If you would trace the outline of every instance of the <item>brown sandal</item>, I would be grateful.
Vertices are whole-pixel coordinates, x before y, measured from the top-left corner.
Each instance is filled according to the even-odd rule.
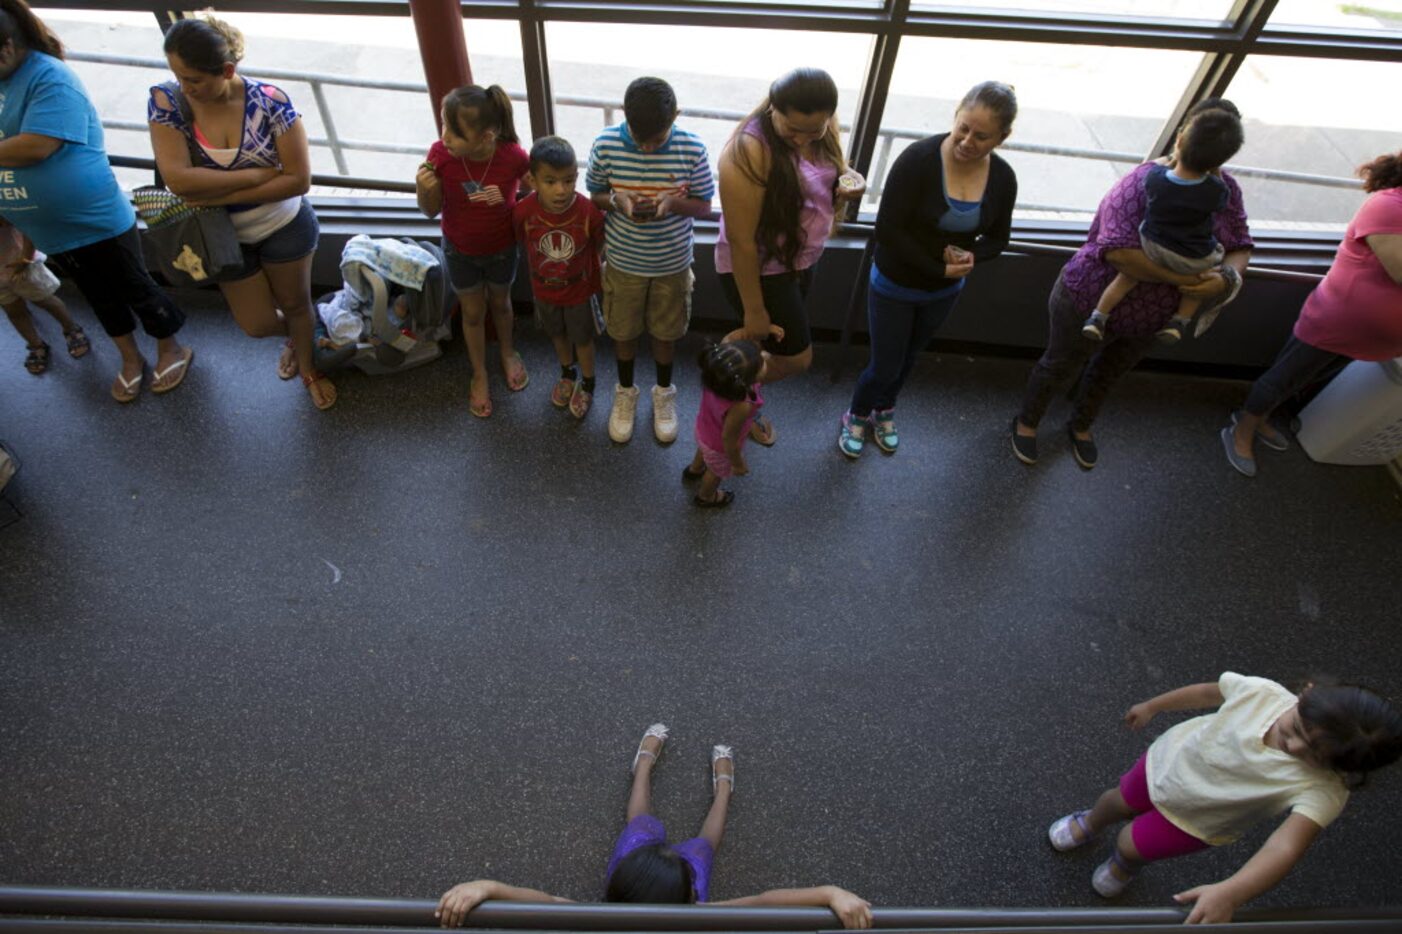
[[[71,330],[64,332],[67,350],[70,356],[75,359],[85,356],[90,351],[90,343],[81,326],[76,326]]]
[[[314,404],[321,411],[327,410],[335,404],[336,400],[334,384],[324,374],[314,370],[310,375],[302,374],[301,379],[304,385],[310,389],[314,384],[325,381],[332,390],[332,394],[330,400],[324,400],[311,393]]]
[[[41,342],[38,346],[26,345],[28,352],[23,365],[29,373],[36,375],[42,374],[48,369],[51,353],[48,343]]]

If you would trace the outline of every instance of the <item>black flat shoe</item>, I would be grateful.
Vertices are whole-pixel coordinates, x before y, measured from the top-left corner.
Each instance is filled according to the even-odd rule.
[[[1035,436],[1022,436],[1017,432],[1018,420],[1016,416],[1012,421],[1010,430],[1013,451],[1018,460],[1027,465],[1035,465],[1037,461],[1037,442]]]
[[[728,506],[733,502],[735,495],[734,491],[724,490],[718,490],[715,498],[709,499],[703,499],[698,495],[693,497],[693,501],[694,505],[700,508],[723,508]]]
[[[1068,423],[1067,428],[1068,436],[1071,442],[1073,454],[1078,465],[1085,470],[1090,470],[1094,468],[1098,460],[1098,450],[1094,440],[1082,440],[1077,438],[1072,427]]]

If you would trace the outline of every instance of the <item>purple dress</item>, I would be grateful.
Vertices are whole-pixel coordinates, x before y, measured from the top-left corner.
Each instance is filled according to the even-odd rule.
[[[642,814],[630,821],[618,837],[606,871],[605,885],[612,876],[619,863],[629,854],[642,847],[657,844],[666,844],[666,833],[662,821],[650,814]],[[707,902],[709,895],[709,879],[714,858],[714,850],[709,841],[699,837],[694,837],[676,845],[673,849],[692,868],[694,899],[697,903]]]

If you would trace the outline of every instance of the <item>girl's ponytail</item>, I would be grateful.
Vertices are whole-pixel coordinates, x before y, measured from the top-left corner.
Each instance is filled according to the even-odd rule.
[[[1358,168],[1358,175],[1364,179],[1364,190],[1370,193],[1391,188],[1402,187],[1402,153],[1384,155]]]
[[[60,40],[33,12],[23,0],[0,0],[0,42],[15,41],[16,45],[60,59],[64,58],[64,48]]]
[[[494,84],[485,89],[495,109],[498,117],[499,127],[497,134],[499,140],[511,143],[519,143],[519,138],[514,126],[513,110],[511,101],[507,93],[501,86]]]

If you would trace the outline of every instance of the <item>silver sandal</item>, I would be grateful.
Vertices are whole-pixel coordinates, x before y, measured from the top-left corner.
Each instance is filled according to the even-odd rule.
[[[656,761],[663,748],[668,737],[668,727],[660,722],[652,724],[648,727],[639,743],[637,751],[630,767],[630,774],[635,774],[639,760],[644,756],[649,757]],[[649,738],[655,738],[659,740],[659,746],[656,753],[644,748],[644,742]]]
[[[716,793],[720,782],[729,781],[733,794],[735,787],[734,771],[735,759],[732,747],[728,745],[718,744],[711,749],[711,762],[713,797]],[[732,772],[728,774],[717,774],[716,765],[720,760],[729,760],[732,764]]]

